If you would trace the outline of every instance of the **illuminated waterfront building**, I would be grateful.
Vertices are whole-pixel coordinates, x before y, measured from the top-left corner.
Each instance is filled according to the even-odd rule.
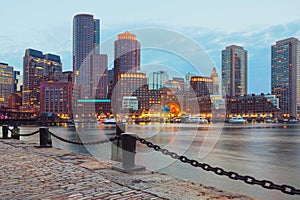
[[[25,110],[30,110],[34,111],[39,112],[40,108],[40,83],[44,81],[57,81],[60,79],[62,71],[62,64],[59,56],[51,54],[44,54],[40,51],[29,49],[25,50],[25,55],[23,59],[23,106]]]
[[[190,82],[190,84],[194,92],[196,97],[199,97],[208,96],[213,93],[213,79],[210,77],[196,76],[192,76]]]
[[[226,103],[227,113],[227,117],[235,116],[238,115],[245,118],[265,118],[278,117],[280,113],[280,111],[276,106],[272,100],[271,101],[269,96],[265,97],[264,93],[261,95],[248,95],[236,97],[228,98]]]
[[[12,67],[5,63],[0,63],[0,107],[7,107],[8,105],[9,95],[14,92],[14,74],[13,67]]]
[[[284,117],[295,117],[300,115],[300,49],[299,40],[296,38],[289,38],[283,40],[277,41],[275,45],[272,46],[271,59],[271,84],[272,94],[276,95],[279,99],[279,106],[282,112]]]
[[[222,92],[223,96],[238,96],[247,95],[248,90],[247,86],[248,66],[247,56],[247,52],[243,47],[235,45],[231,45],[231,46],[226,47],[226,49],[222,51]]]
[[[118,80],[119,76],[120,75],[118,74],[130,72],[128,73],[134,73],[140,70],[140,44],[137,40],[135,35],[129,32],[125,32],[118,35],[117,39],[114,43],[114,77],[115,85]]]
[[[114,89],[113,95],[113,99],[112,104],[113,102],[112,108],[119,109],[121,108],[121,103],[123,99],[123,97],[127,96],[135,96],[138,98],[139,104],[139,109],[146,109],[146,105],[142,102],[146,101],[145,96],[148,92],[147,80],[146,75],[145,73],[120,73],[118,76],[118,82]]]
[[[63,118],[68,118],[72,116],[72,96],[73,86],[72,82],[42,82],[40,85],[40,96],[41,106],[40,113],[49,112],[54,113]]]

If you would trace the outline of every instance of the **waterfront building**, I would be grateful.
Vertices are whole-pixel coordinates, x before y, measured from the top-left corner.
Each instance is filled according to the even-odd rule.
[[[121,73],[135,73],[140,70],[140,44],[135,35],[129,32],[125,32],[118,35],[117,39],[114,43],[114,84],[116,84]]]
[[[130,111],[133,110],[138,110],[138,100],[136,96],[124,96],[122,102],[122,110]]]
[[[191,88],[193,89],[193,93],[194,91],[196,97],[199,97],[208,96],[213,93],[213,79],[211,77],[197,76],[192,76],[190,82]]]
[[[44,81],[57,81],[60,79],[62,71],[62,64],[59,56],[52,54],[44,54],[40,51],[32,49],[27,49],[23,58],[23,106],[25,110],[30,110],[34,111],[39,112],[40,108],[40,83]]]
[[[8,105],[9,95],[14,92],[14,74],[13,67],[12,67],[5,63],[0,63],[0,107],[8,107]]]
[[[165,87],[165,83],[169,80],[169,77],[166,71],[156,71],[158,72],[153,72],[149,74],[149,78],[148,81],[149,89],[154,90],[158,90],[163,87]]]
[[[84,90],[84,97],[92,97],[94,93],[93,90],[94,83],[93,79],[93,73],[94,71],[92,67],[93,60],[91,60],[91,55],[95,55],[100,53],[100,49],[99,45],[100,41],[100,23],[99,19],[94,19],[94,16],[89,14],[79,14],[74,16],[73,23],[73,72],[75,84],[82,86]]]
[[[243,47],[235,45],[230,45],[232,46],[227,46],[225,50],[222,50],[222,92],[223,96],[238,96],[247,95],[248,90],[247,85],[248,77],[247,79],[248,73],[248,69],[247,52]]]
[[[211,73],[211,77],[213,82],[213,89],[212,91],[213,95],[219,95],[219,81],[218,74],[215,67],[214,67]]]
[[[40,113],[49,112],[56,114],[60,117],[63,118],[71,118],[72,116],[72,96],[73,86],[72,82],[42,82],[40,85],[40,96],[41,106]]]
[[[144,95],[146,95],[148,89],[148,85],[146,89],[145,86],[147,85],[147,81],[146,74],[144,73],[131,73],[127,72],[129,73],[120,73],[118,76],[118,81],[114,88],[112,98],[112,107],[118,111],[122,108],[120,103],[122,102],[124,96],[136,96],[138,97],[139,105],[139,109],[146,109],[146,105],[142,102],[146,101],[144,97]]]
[[[8,102],[8,108],[17,110],[21,110],[20,109],[22,105],[22,92],[20,91],[13,93],[9,95]]]
[[[300,115],[300,51],[299,40],[296,38],[290,38],[278,41],[272,46],[271,59],[271,84],[272,94],[276,95],[279,99],[279,106],[281,110],[284,117],[296,117]]]
[[[74,119],[80,122],[80,121],[84,122],[85,121],[96,121],[98,115],[99,116],[101,114],[106,114],[108,117],[112,111],[111,108],[111,103],[110,99],[77,99],[76,102],[76,108],[73,108],[77,110],[74,113]]]
[[[236,97],[228,98],[226,103],[227,113],[227,117],[238,116],[240,116],[246,118],[256,118],[264,118],[279,117],[280,111],[273,103],[268,96],[267,99],[264,94],[258,95],[253,95],[255,94],[251,95],[239,96]]]

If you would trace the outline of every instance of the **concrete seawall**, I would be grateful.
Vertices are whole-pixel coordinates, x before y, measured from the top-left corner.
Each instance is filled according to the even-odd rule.
[[[216,188],[187,181],[163,174],[149,171],[137,172],[129,174],[116,171],[111,169],[111,166],[117,164],[117,162],[111,161],[98,161],[92,157],[55,148],[35,148],[35,144],[12,139],[0,139],[0,149],[1,153],[0,162],[0,199],[86,199],[179,199],[196,199],[223,199],[248,200],[252,198],[246,196],[228,192]]]

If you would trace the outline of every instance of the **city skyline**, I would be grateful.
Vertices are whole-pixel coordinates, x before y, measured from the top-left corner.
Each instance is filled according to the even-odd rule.
[[[47,17],[39,11],[32,16],[18,17],[6,17],[11,15],[11,11],[18,16],[23,13],[22,9],[29,6],[22,2],[17,4],[12,1],[4,4],[8,9],[1,13],[2,19],[7,18],[7,20],[2,20],[1,25],[6,29],[0,36],[5,42],[0,48],[0,61],[14,66],[16,70],[22,69],[22,58],[24,49],[30,48],[37,49],[59,55],[61,56],[64,70],[68,70],[72,69],[72,44],[71,40],[72,36],[72,17],[79,13],[89,13],[101,19],[102,26],[101,39],[103,41],[111,37],[115,37],[118,33],[142,27],[154,27],[169,28],[183,33],[195,40],[206,50],[213,61],[218,71],[221,69],[221,55],[220,51],[226,46],[233,44],[240,45],[249,51],[249,74],[248,93],[266,93],[271,92],[271,56],[270,47],[275,41],[294,36],[299,38],[300,34],[300,26],[298,14],[291,11],[289,15],[279,16],[276,15],[282,8],[294,9],[299,2],[293,0],[293,8],[284,3],[274,2],[270,5],[264,2],[255,2],[239,3],[236,1],[218,2],[217,6],[222,4],[226,9],[222,10],[215,6],[211,6],[216,2],[192,2],[200,8],[204,7],[203,12],[196,12],[196,6],[192,4],[178,5],[190,10],[189,15],[178,15],[183,19],[179,19],[170,9],[170,15],[163,12],[169,2],[160,3],[163,5],[156,12],[155,16],[149,14],[149,12],[153,12],[154,6],[149,5],[149,11],[143,11],[129,12],[133,9],[127,5],[123,5],[129,13],[124,15],[111,16],[109,11],[110,3],[103,5],[88,3],[84,4],[80,3],[71,6],[69,1],[59,3],[58,10],[62,10],[65,6],[69,5],[69,9],[55,16]],[[234,7],[248,6],[249,10],[244,10],[237,20],[232,20],[227,23],[228,19],[232,18]],[[37,17],[39,13],[43,22],[36,26],[32,19]],[[255,16],[251,14],[250,10],[256,8]],[[45,3],[36,2],[33,6],[37,6]],[[135,2],[135,6],[140,6],[142,3]],[[20,31],[15,31],[16,26]],[[29,23],[24,23],[25,19]],[[255,78],[255,82],[250,80]],[[182,14],[186,12],[182,10]]]

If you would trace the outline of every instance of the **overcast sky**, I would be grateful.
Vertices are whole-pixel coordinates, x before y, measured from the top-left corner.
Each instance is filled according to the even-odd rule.
[[[300,1],[294,0],[279,1],[275,0],[262,0],[243,1],[239,0],[179,1],[174,0],[126,1],[74,0],[29,0],[25,1],[19,0],[1,1],[0,24],[0,62],[8,63],[20,70],[22,69],[22,58],[26,48],[33,48],[48,53],[55,53],[62,57],[64,70],[70,70],[72,65],[72,19],[75,14],[82,13],[90,13],[101,20],[102,29],[101,34],[102,42],[122,31],[146,27],[168,28],[179,32],[196,41],[208,54],[216,67],[220,69],[221,50],[231,44],[243,45],[245,49],[249,51],[249,93],[270,92],[270,48],[275,41],[288,37],[300,37]]]

